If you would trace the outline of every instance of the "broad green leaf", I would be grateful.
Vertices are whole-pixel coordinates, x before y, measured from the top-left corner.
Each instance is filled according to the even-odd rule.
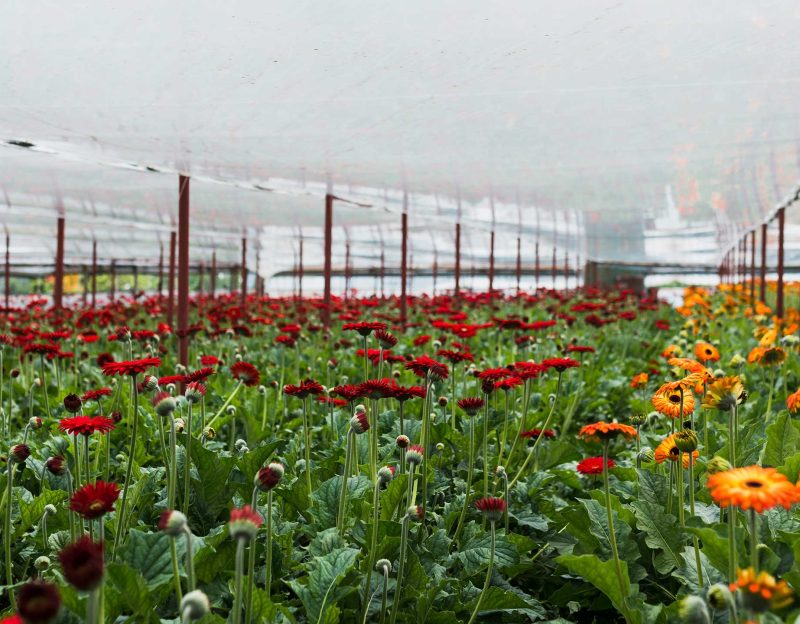
[[[173,538],[162,532],[148,533],[136,529],[129,531],[128,540],[120,550],[119,558],[141,574],[147,583],[148,587],[152,589],[170,581],[172,577],[172,563],[170,542]],[[178,551],[179,563],[182,559],[183,547],[183,539],[179,540],[180,547]]]
[[[464,566],[465,572],[469,575],[474,574],[487,566],[490,558],[491,550],[491,535],[487,533],[482,533],[469,541],[458,551],[457,556]],[[497,570],[514,565],[519,561],[517,549],[503,534],[497,533],[496,540],[495,559],[494,565]]]
[[[767,440],[762,452],[762,465],[767,466],[783,466],[787,459],[798,451],[798,446],[800,442],[800,431],[788,412],[781,412],[776,418],[774,422],[766,427]]]
[[[618,611],[622,613],[626,608],[626,600],[631,594],[631,585],[628,577],[626,561],[621,561],[622,582],[621,586],[616,571],[614,560],[602,561],[595,555],[587,555],[563,555],[555,559],[558,563],[565,566],[571,573],[581,577],[593,585],[607,596]],[[642,621],[638,617],[635,621]]]
[[[158,623],[160,620],[154,611],[153,594],[145,579],[140,573],[128,566],[120,563],[108,564],[106,571],[106,583],[112,587],[114,591],[109,592],[108,605],[109,614],[115,617],[127,613],[131,613],[137,622],[148,623]]]
[[[593,535],[598,539],[602,551],[607,557],[611,557],[611,539],[608,525],[607,512],[604,506],[594,499],[580,499],[588,514],[591,522],[590,529]],[[612,518],[614,523],[615,535],[618,546],[620,557],[629,562],[635,561],[640,555],[637,543],[631,536],[631,529],[628,524],[620,520],[616,511],[612,509]]]
[[[335,526],[342,484],[340,475],[336,475],[321,484],[312,495],[314,503],[312,512],[316,519],[319,526],[325,528]],[[373,485],[369,478],[363,475],[348,478],[348,504],[363,497],[365,493],[372,489]]]
[[[320,557],[313,558],[306,566],[309,571],[308,575],[305,579],[288,581],[291,588],[299,597],[305,608],[308,622],[313,623],[327,622],[326,611],[335,605],[344,596],[355,589],[354,585],[338,591],[338,585],[347,572],[353,567],[356,558],[360,551],[353,548],[340,548]]]
[[[682,538],[680,529],[674,516],[663,513],[661,510],[641,501],[637,501],[631,504],[635,511],[637,527],[645,533],[645,541],[648,547],[659,550],[659,554],[654,558],[654,564],[658,572],[662,574],[667,574],[683,563],[680,555]]]
[[[46,505],[51,504],[55,505],[57,509],[63,507],[61,503],[67,499],[68,493],[61,490],[46,490],[29,502],[25,502],[21,498],[18,500],[19,508],[19,518],[14,527],[14,536],[18,539],[33,526],[38,524],[41,520]]]
[[[381,519],[385,520],[389,520],[393,518],[398,508],[402,508],[401,506],[405,500],[408,484],[408,473],[396,475],[380,495],[381,507]]]
[[[236,462],[236,458],[223,456],[219,453],[197,444],[192,444],[192,462],[196,469],[198,478],[192,482],[192,497],[190,509],[190,524],[199,534],[204,534],[217,525],[221,513],[231,507],[233,491],[228,485],[228,478]]]
[[[527,599],[519,595],[495,586],[490,586],[484,594],[481,600],[478,613],[480,617],[486,618],[488,613],[507,612],[516,612],[524,614],[528,616],[532,619],[537,619],[544,616],[545,612],[540,603],[536,600],[531,598]],[[471,613],[479,599],[477,597],[469,603],[467,611]]]

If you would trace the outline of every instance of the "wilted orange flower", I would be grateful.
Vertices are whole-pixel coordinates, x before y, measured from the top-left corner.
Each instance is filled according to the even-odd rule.
[[[601,422],[585,425],[579,432],[578,437],[588,441],[603,441],[612,439],[618,436],[622,436],[628,439],[634,438],[638,436],[636,429],[629,425],[614,423]]]
[[[728,377],[721,377],[708,386],[702,404],[703,408],[716,409],[722,411],[729,411],[735,406],[743,404],[747,399],[747,394],[741,381],[738,376],[732,376]]]
[[[676,434],[672,434],[663,440],[654,451],[654,456],[656,463],[660,464],[667,460],[677,462],[680,452],[675,443]],[[682,462],[684,468],[689,468],[689,453],[683,453]],[[699,451],[693,450],[692,456],[695,463],[699,455]]]
[[[748,355],[747,360],[748,363],[760,363],[766,348],[758,346],[752,349]]]
[[[640,373],[635,375],[631,380],[630,384],[631,388],[637,389],[646,386],[649,380],[649,377],[647,373]]]
[[[701,341],[696,344],[695,349],[695,357],[702,362],[714,361],[715,362],[720,359],[720,355],[717,349],[712,345],[710,343]]]
[[[670,382],[661,386],[652,397],[651,401],[653,406],[658,412],[674,419],[682,417],[680,408],[681,402],[681,382]],[[683,389],[683,415],[685,416],[694,412],[695,406],[695,401],[694,396],[689,388]]]
[[[793,414],[797,414],[800,409],[800,389],[793,393],[788,396],[786,402],[788,410]]]
[[[717,473],[709,477],[707,484],[711,497],[722,507],[735,506],[743,510],[752,509],[760,513],[766,510],[779,506],[789,509],[792,505],[800,501],[800,489],[774,468],[765,468],[755,465]]]
[[[781,609],[792,603],[794,597],[791,589],[785,581],[778,581],[764,570],[757,574],[753,567],[738,570],[736,582],[730,583],[729,588],[731,592],[740,591],[744,605],[757,613],[761,613],[771,608],[777,610]]]
[[[786,352],[780,347],[772,347],[766,349],[762,354],[758,364],[764,366],[780,366],[786,359]]]

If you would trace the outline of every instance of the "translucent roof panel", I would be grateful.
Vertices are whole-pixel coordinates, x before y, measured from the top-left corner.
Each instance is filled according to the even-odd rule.
[[[364,0],[327,3],[298,0],[292,3],[177,1],[51,3],[40,0],[11,0],[0,25],[0,144],[0,181],[12,204],[104,215],[114,229],[126,213],[131,217],[127,233],[146,223],[142,236],[106,252],[145,258],[176,216],[177,171],[193,176],[192,204],[198,230],[211,227],[207,241],[198,239],[199,253],[264,226],[263,266],[286,264],[270,242],[278,236],[296,246],[301,227],[320,228],[326,191],[356,203],[337,202],[337,248],[347,226],[358,227],[369,242],[357,256],[373,263],[381,230],[390,244],[400,211],[408,208],[414,228],[440,228],[443,249],[456,220],[465,225],[464,250],[485,264],[487,232],[493,228],[507,238],[523,237],[528,249],[536,240],[563,253],[604,261],[715,265],[726,246],[772,211],[800,180],[798,116],[800,51],[794,37],[800,25],[800,7],[791,0],[744,2],[573,0],[558,3],[524,0],[492,3],[464,0],[378,4]],[[433,262],[432,249],[415,252],[418,262]]]

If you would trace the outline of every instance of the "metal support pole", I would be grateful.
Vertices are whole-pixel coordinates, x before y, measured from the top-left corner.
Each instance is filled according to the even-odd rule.
[[[766,304],[766,300],[765,296],[766,292],[766,251],[767,247],[768,225],[767,223],[762,223],[761,228],[760,266],[759,275],[759,300],[764,304]]]
[[[535,275],[535,286],[538,291],[540,277],[540,261],[539,244],[538,239],[535,244],[535,265],[534,269]]]
[[[163,283],[164,261],[164,251],[163,242],[158,245],[160,249],[159,253],[158,276],[157,290],[158,298],[160,299],[162,295],[163,289]]]
[[[461,235],[461,224],[456,222],[455,231],[455,284],[454,291],[456,296],[458,296],[460,289],[461,263],[460,251]]]
[[[400,317],[401,323],[406,323],[407,317],[407,279],[408,275],[407,254],[408,232],[408,216],[405,211],[401,216],[401,285],[400,308]]]
[[[345,244],[345,256],[344,275],[345,279],[344,298],[345,301],[348,301],[349,297],[351,276],[350,265],[350,243],[348,239]]]
[[[385,251],[383,246],[381,250],[380,261],[380,293],[381,299],[385,298]]]
[[[189,337],[188,333],[189,319],[189,257],[190,235],[190,178],[179,174],[178,239],[178,309],[177,313],[179,349],[179,363],[185,367],[188,366]]]
[[[63,305],[63,288],[64,266],[64,247],[65,225],[64,217],[59,217],[57,221],[57,240],[55,262],[54,282],[53,293],[53,305],[55,309],[62,309]]]
[[[167,291],[168,289],[167,316],[167,321],[170,326],[174,326],[175,314],[175,283],[176,261],[176,255],[177,235],[173,230],[170,235],[170,247]]]
[[[564,271],[565,289],[568,290],[569,288],[569,253],[565,251],[564,260]]]
[[[242,239],[241,266],[241,280],[240,301],[240,305],[244,307],[246,305],[248,272],[247,265],[247,240],[245,236]]]
[[[556,273],[557,255],[557,251],[554,245],[552,252],[551,272],[552,284],[552,289],[555,290],[556,286]]]
[[[303,295],[303,285],[304,269],[303,252],[304,242],[302,236],[299,241],[299,250],[298,273],[298,298],[302,303]]]
[[[198,294],[202,295],[204,290],[205,265],[201,260],[198,267]]]
[[[491,230],[490,237],[490,255],[489,260],[488,283],[488,290],[491,294],[493,290],[494,277],[495,265],[495,232]]]
[[[785,208],[780,208],[777,215],[778,221],[778,239],[777,280],[776,313],[779,319],[783,319],[784,313],[784,242],[785,220]]]
[[[750,290],[749,297],[751,306],[755,306],[755,290],[756,268],[755,255],[756,257],[756,235],[755,230],[750,232]]]
[[[325,195],[325,222],[324,245],[324,293],[323,324],[326,329],[330,328],[331,320],[331,274],[332,268],[331,264],[332,246],[333,206],[333,197],[330,193]]]
[[[517,295],[519,295],[521,291],[521,238],[517,237],[517,245],[516,268],[515,272],[516,274],[516,285]]]
[[[93,239],[92,248],[92,256],[91,279],[91,307],[95,309],[96,303],[97,279],[97,241]]]
[[[110,301],[113,302],[115,301],[116,289],[116,259],[112,259],[110,267]]]
[[[4,284],[5,306],[6,311],[8,311],[10,304],[10,269],[11,265],[10,260],[10,235],[6,233],[5,267],[5,280]]]
[[[436,249],[434,249],[434,256],[432,270],[432,297],[436,298],[436,291],[438,272],[438,253]]]
[[[217,266],[216,253],[215,249],[212,253],[211,265],[210,282],[210,295],[212,299],[215,297],[217,274]]]

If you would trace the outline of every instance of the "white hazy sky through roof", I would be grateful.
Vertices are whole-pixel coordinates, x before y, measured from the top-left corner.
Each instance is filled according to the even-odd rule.
[[[376,2],[368,0],[270,2],[140,1],[62,3],[22,0],[6,2],[0,34],[0,141],[25,140],[52,154],[29,154],[13,146],[0,150],[0,183],[12,203],[77,213],[101,201],[122,226],[127,212],[168,227],[175,215],[177,182],[170,175],[106,168],[126,164],[197,175],[192,191],[199,227],[218,227],[233,239],[263,226],[264,267],[286,264],[287,253],[276,256],[274,240],[292,241],[302,224],[316,237],[322,216],[321,196],[330,182],[338,195],[373,205],[372,209],[337,206],[337,223],[372,232],[357,255],[366,263],[375,260],[379,227],[393,240],[405,188],[413,221],[422,228],[436,220],[441,237],[418,236],[418,263],[432,262],[431,246],[448,248],[458,201],[465,226],[475,228],[472,253],[485,256],[492,198],[499,231],[517,233],[519,204],[526,243],[540,237],[545,245],[603,260],[714,262],[736,231],[762,219],[800,180],[798,110],[800,98],[800,4],[794,1],[596,0],[479,2],[475,0]],[[646,243],[645,238],[678,239],[675,245]],[[256,184],[284,193],[246,190]],[[197,248],[203,253],[215,243],[209,239]],[[10,228],[15,224],[12,213],[2,217]],[[146,247],[147,235],[132,233]]]

